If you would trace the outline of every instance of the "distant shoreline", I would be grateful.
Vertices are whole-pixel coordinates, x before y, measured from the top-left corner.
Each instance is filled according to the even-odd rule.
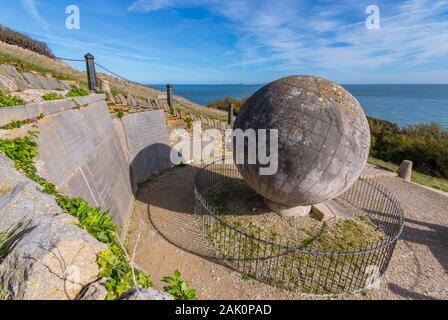
[[[355,85],[342,85],[356,97],[366,112],[367,115],[373,118],[386,120],[395,123],[401,127],[405,127],[409,125],[426,124],[436,121],[444,128],[448,130],[448,84],[439,84],[435,85],[423,84],[419,85],[415,84],[395,84],[391,85],[381,84],[359,84]],[[220,85],[195,85],[190,84],[186,85],[174,85],[174,93],[202,106],[206,106],[208,102],[219,100],[228,97],[240,99],[250,96],[263,86],[263,84],[253,85],[230,84]],[[166,85],[148,85],[154,88],[161,90],[165,90]]]

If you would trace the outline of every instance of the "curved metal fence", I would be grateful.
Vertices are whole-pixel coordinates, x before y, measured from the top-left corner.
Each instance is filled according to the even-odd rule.
[[[342,205],[357,211],[357,217],[364,219],[382,234],[381,240],[373,243],[351,244],[330,250],[322,250],[321,246],[313,242],[298,247],[291,244],[290,238],[279,235],[275,240],[258,232],[250,232],[229,222],[221,212],[208,201],[208,192],[217,185],[242,178],[234,164],[215,163],[202,168],[195,178],[195,220],[205,240],[217,259],[234,270],[268,284],[296,292],[317,295],[351,293],[370,288],[376,285],[388,268],[396,243],[403,229],[404,215],[401,206],[394,196],[382,186],[370,179],[361,178],[346,192],[337,199]]]

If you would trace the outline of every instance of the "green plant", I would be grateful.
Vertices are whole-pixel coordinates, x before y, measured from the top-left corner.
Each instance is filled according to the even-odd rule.
[[[114,108],[114,111],[116,115],[119,119],[123,118],[125,115],[129,113],[129,109],[118,108]]]
[[[187,127],[188,128],[190,129],[192,127],[193,121],[191,118],[187,118],[185,119],[184,120],[184,121]]]
[[[55,100],[60,100],[65,98],[65,97],[59,94],[50,92],[49,93],[45,93],[42,97],[43,99],[48,101]]]
[[[102,250],[99,254],[98,262],[102,270],[98,276],[110,279],[106,282],[106,289],[109,291],[106,299],[111,300],[117,299],[126,291],[134,287],[138,287],[147,288],[152,286],[152,280],[146,273],[133,269],[127,261],[123,254],[123,250],[117,246],[113,246],[110,250]]]
[[[89,91],[85,88],[81,87],[74,87],[76,88],[72,88],[68,93],[67,96],[70,97],[86,96],[89,95]]]
[[[414,169],[423,174],[427,174],[439,178],[443,177],[448,178],[448,130],[444,129],[437,123],[425,124],[410,126],[403,128],[398,127],[397,125],[387,121],[370,118],[368,118],[371,131],[372,139],[371,150],[370,155],[375,158],[394,163],[399,165],[404,160],[411,160],[414,165]]]
[[[196,289],[190,289],[188,282],[182,280],[180,271],[176,270],[173,277],[165,277],[161,280],[169,285],[164,287],[165,292],[166,292],[173,296],[177,300],[196,300]]]
[[[10,95],[5,94],[1,89],[0,92],[0,107],[16,106],[23,105],[26,103],[23,99]]]
[[[0,262],[5,259],[8,254],[9,254],[11,246],[17,236],[23,229],[26,223],[22,220],[17,223],[9,228],[6,232],[0,232]]]
[[[235,99],[230,97],[226,97],[226,98],[209,102],[207,105],[208,108],[212,108],[227,111],[229,105],[233,105],[233,111],[234,115],[237,115],[246,102],[247,102],[248,98],[239,99]]]
[[[1,127],[0,128],[1,129],[8,130],[22,127],[23,126],[31,123],[35,125],[39,119],[40,120],[42,119],[46,116],[42,113],[37,117],[31,118],[23,120],[14,120],[7,124]]]
[[[30,131],[28,136],[22,138],[10,139],[0,139],[0,151],[13,160],[15,165],[16,169],[23,171],[27,177],[43,186],[42,192],[55,196],[57,204],[63,209],[63,211],[76,217],[79,221],[78,226],[84,229],[98,240],[108,245],[109,249],[102,252],[98,257],[98,264],[103,268],[98,277],[105,277],[109,279],[106,284],[108,292],[107,299],[118,299],[125,290],[131,288],[135,285],[145,288],[151,286],[151,279],[147,274],[141,271],[133,269],[126,257],[126,254],[117,235],[118,226],[113,223],[107,212],[102,212],[100,208],[92,208],[84,199],[68,197],[58,192],[53,184],[42,177],[38,176],[34,161],[35,156],[38,154],[36,140],[37,132]]]

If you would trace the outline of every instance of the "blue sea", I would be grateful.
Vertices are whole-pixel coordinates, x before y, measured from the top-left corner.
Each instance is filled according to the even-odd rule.
[[[372,117],[391,121],[403,127],[408,125],[425,123],[429,123],[435,121],[441,124],[443,127],[448,129],[448,85],[344,85],[344,87],[356,97],[364,109],[367,115]],[[198,104],[205,105],[210,101],[227,97],[242,98],[250,96],[264,85],[174,85],[174,94],[184,97]],[[150,85],[158,89],[165,90],[165,86],[157,85]]]

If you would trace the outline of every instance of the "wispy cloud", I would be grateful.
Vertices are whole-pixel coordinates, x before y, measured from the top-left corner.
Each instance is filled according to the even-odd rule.
[[[226,1],[204,0],[137,0],[129,10],[144,12],[188,6],[205,6],[212,12],[228,19],[239,35],[234,48],[226,50],[224,56],[236,59],[226,66],[230,68],[251,67],[281,71],[298,72],[312,70],[341,73],[366,72],[366,78],[371,71],[392,67],[406,72],[423,67],[434,62],[448,57],[448,0],[406,0],[399,2],[377,1],[381,11],[381,29],[376,31],[367,30],[365,26],[365,8],[372,2],[367,0],[353,1],[346,0],[336,1],[278,1],[262,0],[252,1],[230,0]]]
[[[35,0],[21,0],[21,3],[23,7],[31,17],[32,17],[41,25],[44,30],[48,30],[48,24],[45,19],[43,19],[38,10],[36,5]]]

